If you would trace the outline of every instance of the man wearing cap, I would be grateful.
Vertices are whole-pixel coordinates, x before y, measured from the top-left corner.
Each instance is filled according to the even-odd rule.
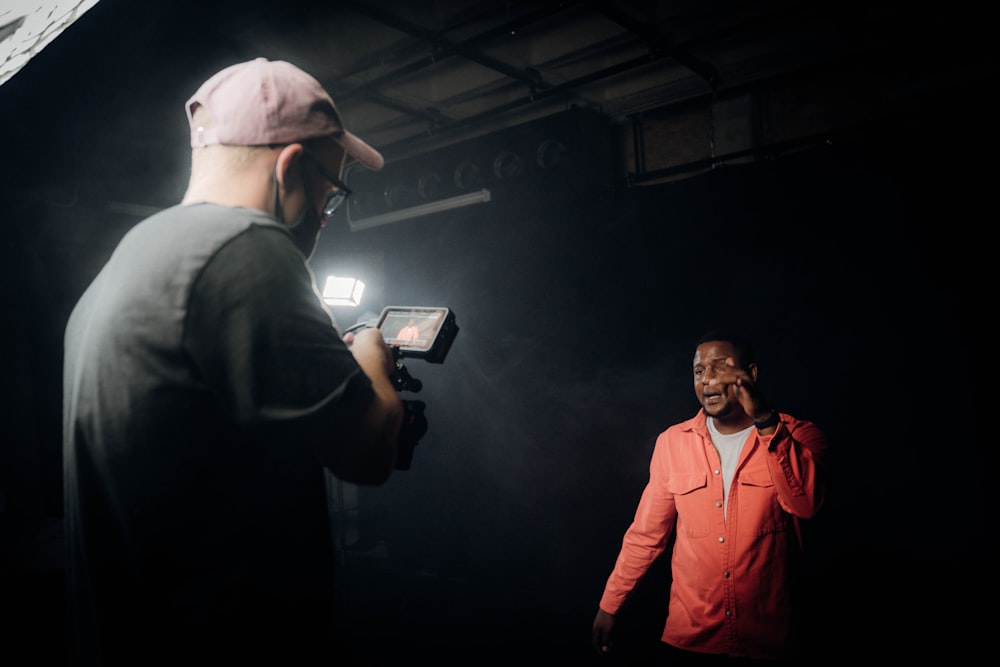
[[[189,187],[181,203],[149,217],[129,231],[73,309],[65,334],[64,387],[64,481],[71,663],[83,665],[215,664],[337,662],[331,638],[333,562],[324,468],[346,482],[384,484],[394,468],[404,409],[390,377],[394,369],[392,354],[376,327],[341,337],[307,264],[326,219],[349,193],[340,179],[345,165],[356,161],[373,170],[384,166],[379,153],[345,129],[333,100],[314,78],[289,63],[260,58],[226,68],[205,82],[186,104],[191,129],[192,165]]]

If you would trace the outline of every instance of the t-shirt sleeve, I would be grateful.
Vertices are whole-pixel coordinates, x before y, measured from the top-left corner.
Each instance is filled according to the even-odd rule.
[[[274,432],[280,436],[321,437],[325,420],[336,419],[353,403],[365,403],[373,394],[369,380],[360,369],[322,303],[313,275],[300,254],[281,229],[254,225],[228,242],[208,261],[193,286],[184,323],[184,346],[209,389],[238,426],[250,433]]]

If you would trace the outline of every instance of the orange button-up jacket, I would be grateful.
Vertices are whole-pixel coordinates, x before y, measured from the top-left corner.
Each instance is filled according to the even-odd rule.
[[[724,516],[721,465],[707,428],[703,409],[694,418],[672,426],[658,436],[651,459],[649,481],[642,494],[633,521],[624,536],[622,547],[599,604],[604,611],[615,614],[677,530],[671,558],[671,583],[668,613],[661,640],[688,650],[762,659],[786,656],[791,649],[792,633],[791,573],[802,546],[799,520],[814,517],[825,495],[826,438],[815,424],[783,414],[774,434],[762,436],[753,429],[741,452],[728,498],[728,517]]]

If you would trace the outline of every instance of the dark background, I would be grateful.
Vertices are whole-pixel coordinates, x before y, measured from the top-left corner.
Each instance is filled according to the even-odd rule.
[[[825,514],[814,522],[812,638],[819,657],[957,655],[982,643],[996,552],[988,510],[994,355],[986,336],[996,302],[991,235],[994,141],[975,86],[945,102],[929,100],[844,138],[778,159],[722,167],[681,181],[631,187],[619,178],[597,187],[579,178],[537,183],[489,204],[352,233],[341,217],[325,231],[313,263],[317,275],[377,258],[379,277],[364,308],[398,305],[448,306],[461,330],[444,364],[408,361],[409,371],[421,381],[430,425],[409,470],[397,473],[385,487],[356,489],[355,535],[339,555],[344,636],[376,663],[419,654],[459,665],[483,655],[541,657],[559,664],[590,664],[589,629],[604,584],[645,481],[653,442],[659,431],[697,411],[689,367],[696,336],[716,324],[738,324],[756,340],[763,388],[778,408],[822,425],[835,448],[835,487]],[[123,184],[103,177],[127,164],[150,201],[178,201],[188,178],[183,101],[193,88],[188,64],[217,56],[194,28],[141,55],[111,49],[82,32],[88,63],[60,39],[0,89],[0,124],[4,135],[0,308],[3,314],[0,453],[0,601],[5,613],[0,652],[58,661],[62,655],[61,468],[61,337],[69,310],[135,217],[110,212],[96,204]],[[626,613],[627,651],[640,655],[662,620],[666,573],[658,566]],[[116,127],[147,123],[159,141],[176,136],[177,155],[166,156],[114,143]],[[169,90],[177,108],[163,117],[136,117],[133,105],[153,88]],[[355,313],[336,311],[345,327]]]

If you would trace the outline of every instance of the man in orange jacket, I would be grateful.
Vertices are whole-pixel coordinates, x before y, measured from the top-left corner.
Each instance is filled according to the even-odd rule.
[[[714,662],[770,662],[793,658],[796,646],[792,620],[794,579],[802,550],[800,520],[813,518],[823,503],[826,489],[826,438],[816,424],[776,411],[757,385],[758,371],[751,344],[735,333],[715,329],[698,340],[693,362],[694,390],[703,408],[691,419],[672,426],[658,436],[651,459],[649,479],[606,585],[593,624],[593,644],[600,654],[610,654],[617,612],[673,537],[669,606],[660,644],[663,664],[680,665]]]

